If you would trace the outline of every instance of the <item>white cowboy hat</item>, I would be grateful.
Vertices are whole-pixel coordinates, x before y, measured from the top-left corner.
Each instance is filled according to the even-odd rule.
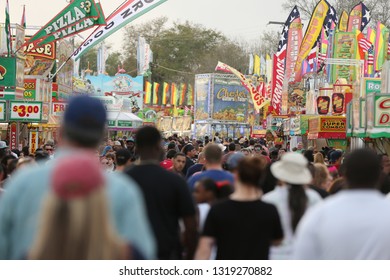
[[[226,150],[226,146],[220,143],[218,144],[217,144],[222,151],[223,152]]]
[[[302,154],[289,152],[282,155],[281,160],[272,164],[271,167],[271,172],[274,176],[276,178],[286,183],[291,184],[295,184],[299,185],[308,184],[312,182],[312,176],[308,168],[308,162],[306,158]]]

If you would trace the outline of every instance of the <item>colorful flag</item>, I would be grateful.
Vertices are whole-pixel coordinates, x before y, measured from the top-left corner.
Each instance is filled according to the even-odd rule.
[[[106,25],[104,14],[100,3],[96,3],[92,0],[86,1],[90,4],[86,4],[85,0],[74,0],[54,17],[54,18],[33,35],[24,45],[34,44],[34,48],[72,36],[89,29],[97,25]]]
[[[257,54],[255,55],[254,56],[254,67],[253,74],[256,75],[260,76],[260,58]]]
[[[364,36],[362,32],[358,31],[356,31],[357,33],[358,45],[361,49],[363,52],[367,52],[370,49],[372,45],[370,41],[366,38]]]
[[[182,83],[180,85],[179,103],[180,107],[182,105],[184,105],[185,101],[186,94],[187,92],[187,88],[186,84]]]
[[[266,56],[266,71],[267,83],[270,83],[271,82],[272,74],[272,60],[270,55],[268,53]]]
[[[389,40],[387,44],[387,58],[389,61],[390,57],[390,38],[389,36]]]
[[[369,27],[367,30],[367,37],[370,42],[372,47],[368,50],[367,65],[367,73],[369,76],[373,76],[374,74],[374,66],[373,68],[374,62],[374,47],[376,38],[376,34],[375,30]]]
[[[166,105],[168,101],[167,98],[169,90],[169,84],[165,82],[163,83],[162,98],[162,105]]]
[[[168,0],[156,0],[152,1],[142,0],[134,1],[136,0],[129,0],[124,2],[121,6],[117,8],[113,14],[112,14],[106,19],[107,25],[98,27],[80,46],[74,53],[73,56],[74,59],[79,59],[82,54],[89,49],[108,37],[113,34],[118,30],[137,18],[141,16],[151,10]]]
[[[25,5],[23,5],[23,12],[21,22],[21,26],[24,28],[26,28],[26,22],[25,9]]]
[[[144,103],[146,104],[150,104],[152,100],[151,101],[152,97],[152,85],[149,81],[145,81],[145,88],[144,93],[145,91],[144,99]]]
[[[173,106],[177,106],[178,98],[178,91],[177,87],[175,83],[172,83],[171,86],[171,103]]]
[[[377,26],[376,34],[375,49],[374,64],[374,68],[376,72],[381,71],[383,65],[385,61],[387,52],[387,44],[389,33],[389,31],[387,27],[382,24],[378,21]]]
[[[7,46],[8,56],[10,56],[12,48],[11,43],[12,45],[11,34],[10,16],[9,13],[9,4],[8,0],[6,2],[6,4],[5,17],[6,15],[5,24],[6,38],[7,42]]]
[[[298,10],[297,6],[294,6],[287,19],[284,25],[281,35],[276,55],[274,55],[273,66],[273,74],[272,87],[271,91],[272,91],[271,103],[274,113],[279,114],[281,113],[282,89],[284,80],[285,68],[287,52],[287,44],[290,26],[293,21],[300,18],[300,14]]]
[[[301,72],[302,63],[306,58],[309,54],[313,47],[316,43],[321,32],[324,21],[328,14],[329,6],[327,2],[323,0],[321,0],[316,6],[314,10],[307,29],[303,40],[301,46],[298,57],[297,62],[295,66],[295,72]]]
[[[293,76],[295,65],[298,55],[299,50],[302,40],[303,35],[302,34],[302,25],[300,17],[298,17],[290,24],[290,28],[288,32],[288,40],[286,57],[285,64],[285,81],[290,82],[290,78],[292,80],[301,81],[301,76],[297,73]]]
[[[310,72],[315,72],[316,70],[317,63],[318,45],[319,44],[318,41],[317,42],[312,48],[309,53],[307,57],[308,65],[310,69]]]
[[[343,11],[339,20],[339,24],[338,27],[339,31],[343,32],[347,32],[348,26],[348,13],[345,11]]]
[[[249,63],[248,74],[251,75],[253,74],[254,64],[253,54],[249,54]]]
[[[320,50],[318,54],[318,63],[320,64],[324,63],[326,58],[327,58],[328,48],[329,42],[325,32],[325,28],[323,28],[321,32],[321,37],[320,42],[321,40],[321,45]]]
[[[157,105],[159,102],[159,90],[160,84],[156,82],[154,82],[153,85],[153,102],[152,100],[153,105]]]
[[[261,93],[257,91],[256,87],[243,74],[234,68],[228,65],[221,62],[218,62],[218,63],[215,69],[217,72],[217,70],[233,74],[240,79],[241,83],[249,92],[252,98],[255,110],[258,112],[267,103]]]
[[[347,31],[350,32],[354,31],[355,29],[358,30],[363,31],[363,29],[367,26],[370,21],[370,12],[366,6],[361,2],[360,3],[354,6],[351,11],[349,15],[348,23],[348,27]]]
[[[194,95],[192,94],[194,94],[192,85],[190,83],[188,86],[188,96],[187,103],[189,106],[193,106],[194,105],[193,98],[194,100]]]
[[[263,55],[261,55],[260,58],[260,75],[265,75],[266,71],[266,62]]]

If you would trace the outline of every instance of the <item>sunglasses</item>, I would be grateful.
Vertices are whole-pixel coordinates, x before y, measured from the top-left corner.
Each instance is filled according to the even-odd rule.
[[[51,148],[47,149],[47,148],[44,150],[49,151],[53,151],[55,149],[49,149]]]

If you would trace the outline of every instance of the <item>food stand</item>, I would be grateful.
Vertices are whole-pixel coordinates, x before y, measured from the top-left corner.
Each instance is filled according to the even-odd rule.
[[[346,117],[342,116],[316,116],[308,119],[308,140],[310,140],[312,145],[319,149],[326,145],[346,150],[347,144],[346,135],[347,121]]]

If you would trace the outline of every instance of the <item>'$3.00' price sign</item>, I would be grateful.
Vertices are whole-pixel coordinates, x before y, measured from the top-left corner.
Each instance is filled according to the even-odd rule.
[[[26,120],[37,121],[41,121],[42,106],[42,102],[23,103],[25,102],[11,102],[11,106],[10,107],[11,109],[10,120]]]

